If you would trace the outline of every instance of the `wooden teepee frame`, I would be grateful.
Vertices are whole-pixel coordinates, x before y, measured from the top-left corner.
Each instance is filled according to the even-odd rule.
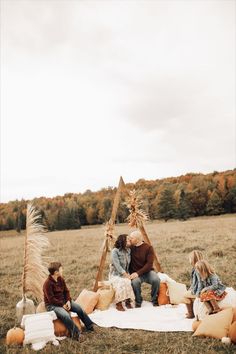
[[[98,282],[101,281],[106,260],[107,253],[109,250],[109,244],[113,241],[114,237],[114,228],[117,212],[119,205],[121,194],[125,189],[125,184],[122,177],[120,177],[119,185],[118,186],[114,200],[111,216],[110,220],[106,223],[105,236],[105,240],[103,246],[102,253],[96,277],[94,286],[93,291],[97,291],[98,287]],[[141,217],[137,219],[135,215],[134,217],[135,222],[131,226],[137,227],[142,234],[144,241],[150,245],[151,243],[144,226],[144,218]],[[139,203],[137,203],[136,191],[131,191],[130,194],[130,205],[129,203],[130,215],[134,213],[142,214],[142,212],[139,208]],[[154,250],[154,267],[157,272],[162,272],[161,265]]]
[[[109,244],[113,239],[114,226],[118,208],[121,194],[122,190],[125,188],[125,184],[122,177],[120,177],[119,185],[118,186],[114,200],[111,217],[109,221],[108,221],[106,225],[105,236],[105,241],[103,246],[102,255],[101,257],[99,266],[94,286],[94,291],[97,291],[98,287],[98,282],[103,279],[102,278],[107,253],[109,249]]]

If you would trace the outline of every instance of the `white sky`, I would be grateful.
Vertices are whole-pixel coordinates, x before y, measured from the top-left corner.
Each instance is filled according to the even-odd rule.
[[[109,186],[117,186],[121,174],[126,182],[134,182],[141,178],[154,179],[194,172],[209,172],[235,168],[235,89],[236,85],[235,54],[236,45],[235,18],[236,2],[232,0],[188,1],[172,0],[119,1],[1,0],[1,181],[0,202],[17,199],[61,195],[68,192],[83,192],[87,189],[95,190]]]

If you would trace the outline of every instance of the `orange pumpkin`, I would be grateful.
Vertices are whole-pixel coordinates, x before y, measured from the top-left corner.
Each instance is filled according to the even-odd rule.
[[[23,329],[17,327],[11,328],[13,329],[8,330],[6,337],[6,343],[7,345],[16,344],[23,344],[24,337],[24,333]]]
[[[69,336],[69,332],[68,330],[61,320],[57,319],[53,321],[54,325],[54,331],[55,335],[59,337],[62,336]],[[72,317],[72,319],[73,321],[80,331],[82,331],[81,322],[80,324],[80,319],[76,316],[77,317]]]
[[[192,327],[193,331],[195,332],[200,324],[201,324],[201,321],[195,320],[194,322],[193,320]]]
[[[232,323],[229,329],[229,337],[234,344],[236,344],[236,321]]]

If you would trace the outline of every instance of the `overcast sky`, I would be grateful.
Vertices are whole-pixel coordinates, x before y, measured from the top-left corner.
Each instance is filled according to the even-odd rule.
[[[128,1],[85,1],[1,0],[1,202],[22,198],[27,199],[42,196],[50,197],[70,192],[83,192],[87,189],[95,190],[109,186],[117,186],[121,174],[126,182],[134,182],[141,178],[154,179],[194,172],[205,173],[235,168],[235,83],[236,79],[235,66],[236,39],[235,30],[235,11],[236,4],[235,0],[185,1],[176,0]]]

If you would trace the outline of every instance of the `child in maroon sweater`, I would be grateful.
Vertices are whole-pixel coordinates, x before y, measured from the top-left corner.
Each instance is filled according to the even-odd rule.
[[[57,262],[51,262],[48,268],[49,275],[43,286],[44,299],[45,305],[48,311],[54,311],[59,319],[63,322],[68,329],[72,338],[74,338],[81,342],[84,340],[77,326],[76,326],[71,318],[69,310],[75,312],[85,325],[87,331],[93,331],[93,323],[90,319],[88,315],[84,312],[80,305],[74,302],[70,297],[70,293],[62,276],[62,267],[61,263]]]

